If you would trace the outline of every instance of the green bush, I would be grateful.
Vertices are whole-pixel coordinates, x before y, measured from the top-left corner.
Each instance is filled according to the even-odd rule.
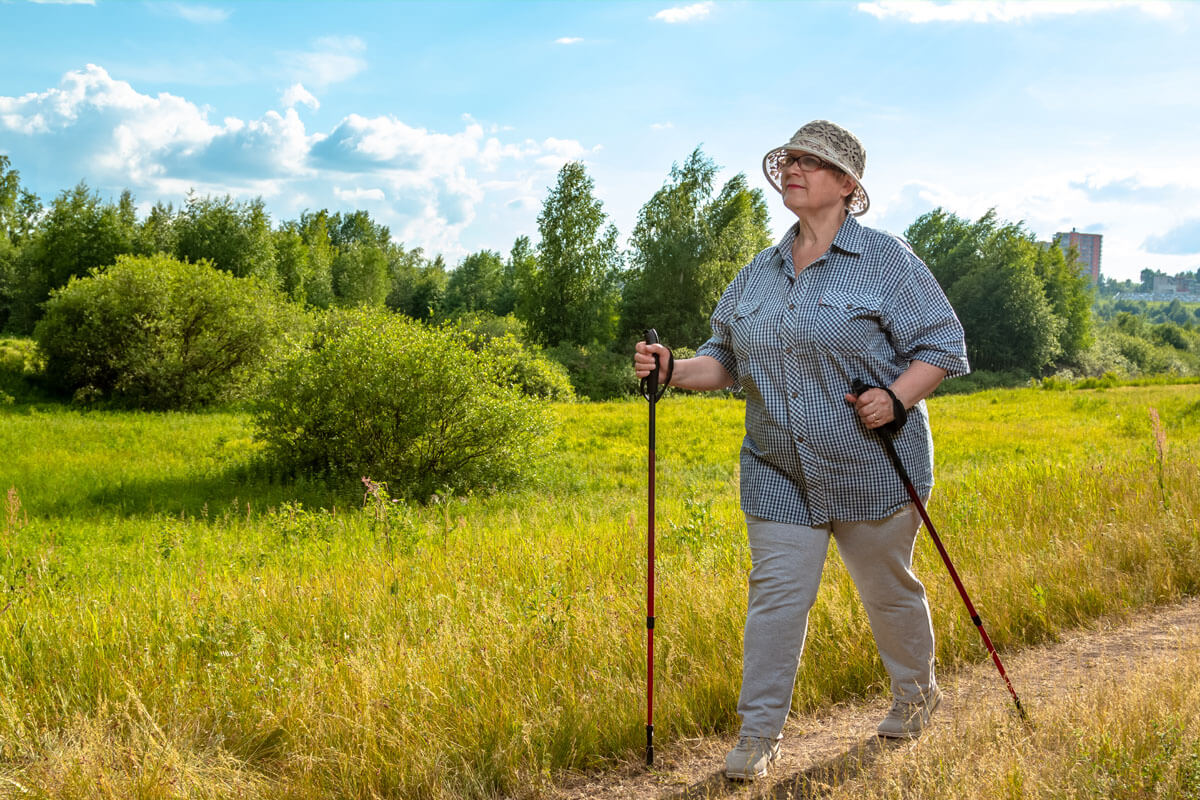
[[[524,325],[511,316],[498,317],[487,312],[474,312],[456,317],[451,324],[454,328],[467,334],[470,349],[493,361],[510,382],[528,396],[550,400],[563,401],[573,400],[575,395],[568,373],[562,365],[548,358],[540,347],[523,340]]]
[[[566,368],[576,394],[594,401],[607,400],[638,393],[638,383],[633,367],[633,352],[619,353],[600,348],[590,348],[564,343],[548,350],[546,354]]]
[[[359,310],[330,311],[323,315],[307,347],[276,367],[254,414],[257,436],[281,468],[339,479],[369,478],[387,484],[392,494],[422,501],[441,491],[461,492],[502,488],[527,477],[552,420],[545,405],[523,395],[510,379],[503,360],[470,350],[472,336],[449,328],[431,328],[387,311]]]
[[[114,266],[91,272],[86,278],[75,278],[53,293],[33,334],[45,359],[46,382],[52,390],[71,395],[80,402],[105,401],[121,406],[160,409],[193,408],[239,398],[248,393],[254,374],[288,333],[299,326],[299,312],[275,290],[254,278],[236,278],[203,262],[186,263],[161,254],[147,257],[119,256]]]
[[[37,396],[38,392],[33,382],[41,372],[42,362],[35,344],[30,338],[0,337],[0,405],[6,405],[15,402],[25,402]]]

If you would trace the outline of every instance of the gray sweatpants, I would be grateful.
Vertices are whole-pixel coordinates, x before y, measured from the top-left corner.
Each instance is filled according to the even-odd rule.
[[[895,699],[916,702],[934,690],[934,634],[924,587],[911,571],[912,553],[921,518],[912,504],[881,521],[837,521],[820,528],[774,522],[746,515],[752,562],[744,640],[743,682],[737,710],[742,719],[741,736],[779,737],[789,712],[794,683],[805,640],[809,611],[815,601],[831,534],[863,601],[881,658],[889,674]]]

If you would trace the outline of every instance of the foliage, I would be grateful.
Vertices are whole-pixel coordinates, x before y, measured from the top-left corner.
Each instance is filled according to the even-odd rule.
[[[505,266],[498,252],[488,250],[482,250],[467,256],[449,276],[446,292],[444,310],[447,315],[465,312],[484,311],[501,316],[511,310],[511,306],[506,310],[501,307],[502,294],[505,289]]]
[[[258,437],[280,464],[292,470],[355,480],[365,475],[388,484],[394,495],[426,500],[438,491],[468,492],[508,486],[528,476],[549,422],[544,409],[513,386],[504,358],[489,358],[501,350],[485,346],[475,353],[470,336],[447,328],[431,328],[385,311],[327,311],[306,347],[277,368],[257,407],[255,422]]]
[[[38,397],[39,393],[35,383],[43,368],[42,359],[32,339],[9,337],[0,337],[0,405],[6,405],[15,402],[25,402]]]
[[[521,289],[518,315],[527,322],[532,336],[541,345],[551,347],[564,343],[585,346],[608,342],[612,338],[617,297],[616,280],[620,263],[615,226],[607,225],[602,203],[592,195],[594,184],[581,162],[570,162],[562,167],[538,217],[540,240],[537,256]]]
[[[45,358],[46,381],[51,388],[82,401],[106,400],[124,406],[161,409],[205,406],[239,397],[246,391],[257,371],[298,319],[279,294],[256,279],[234,277],[205,263],[187,264],[161,254],[154,256],[118,256],[115,266],[75,279],[53,293],[34,335]]]
[[[193,194],[188,196],[185,206],[173,223],[176,257],[181,260],[195,262],[206,259],[216,268],[227,271],[236,277],[256,277],[269,284],[276,283],[275,256],[269,218],[261,198],[246,202],[236,201],[229,196],[218,198]]]
[[[431,320],[439,316],[444,305],[449,280],[443,258],[439,255],[432,261],[426,261],[420,248],[405,252],[399,248],[394,248],[389,259],[389,268],[391,276],[391,286],[385,303],[388,308],[418,320]]]
[[[117,205],[104,202],[82,182],[72,189],[61,193],[41,220],[29,241],[22,247],[16,277],[18,301],[14,305],[10,328],[28,334],[42,314],[41,305],[53,290],[65,285],[70,278],[82,276],[92,270],[112,264],[118,255],[130,252],[135,240],[135,219],[132,197],[126,193]]]
[[[770,244],[768,212],[760,189],[750,190],[742,173],[729,180],[715,199],[712,194],[717,165],[697,148],[681,166],[673,164],[668,182],[642,207],[631,241],[633,251],[631,269],[624,286],[621,311],[621,341],[636,341],[645,327],[655,327],[674,343],[696,347],[709,337],[709,317],[723,289],[756,253]]]
[[[547,350],[547,354],[566,369],[576,394],[587,399],[596,401],[613,399],[637,393],[638,383],[633,369],[632,354],[613,351],[602,347],[589,347],[564,343]]]
[[[332,271],[333,286],[337,304],[348,307],[361,306],[377,307],[383,305],[389,291],[388,260],[383,250],[373,245],[352,241],[340,246],[333,260]]]
[[[963,323],[970,360],[974,368],[995,371],[1019,370],[1037,375],[1052,365],[1077,365],[1091,341],[1090,294],[1086,279],[1076,274],[1059,247],[1042,248],[1023,224],[998,221],[993,209],[972,223],[940,208],[919,217],[904,234],[939,282]]]
[[[511,384],[519,388],[525,395],[546,400],[568,401],[574,399],[575,395],[568,373],[562,365],[546,356],[541,347],[526,341],[524,324],[513,316],[498,317],[485,311],[455,316],[450,325],[468,335],[469,348],[496,363],[500,375]]]

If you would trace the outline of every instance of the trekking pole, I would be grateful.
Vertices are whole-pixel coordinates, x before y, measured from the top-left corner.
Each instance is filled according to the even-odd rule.
[[[672,357],[666,380],[659,384],[659,354],[654,354],[655,369],[640,381],[640,391],[649,403],[648,471],[647,594],[647,690],[646,761],[648,766],[653,766],[653,674],[654,656],[653,639],[655,618],[654,614],[655,518],[655,412],[656,404],[663,394],[670,380],[673,364]],[[660,343],[655,329],[646,329],[643,340],[648,344]]]
[[[1021,719],[1027,723],[1029,719],[1007,674],[1000,658],[983,625],[981,617],[977,612],[903,464],[898,455],[891,437],[898,429],[894,427],[883,426],[876,431],[890,460],[926,527],[966,607],[972,621],[976,627],[999,673],[1006,685]],[[854,379],[851,391],[857,396],[872,388],[859,379]]]

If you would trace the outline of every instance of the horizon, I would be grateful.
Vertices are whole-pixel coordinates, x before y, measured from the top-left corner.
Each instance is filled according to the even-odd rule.
[[[179,204],[189,191],[245,201],[261,195],[275,225],[306,210],[366,211],[404,246],[443,255],[451,266],[481,248],[507,253],[518,235],[537,240],[537,214],[563,163],[580,159],[625,244],[642,206],[697,146],[720,166],[716,188],[740,171],[765,194],[776,238],[792,220],[761,173],[760,158],[810,118],[833,119],[861,138],[869,156],[863,180],[873,203],[862,223],[898,233],[935,206],[972,220],[994,207],[1000,219],[1022,223],[1041,242],[1070,230],[1104,235],[1101,274],[1113,280],[1139,280],[1143,268],[1173,274],[1200,268],[1200,162],[1193,153],[1200,110],[1186,102],[1200,83],[1200,58],[1192,42],[1200,6],[1168,2],[941,2],[451,3],[16,2],[0,1],[0,26],[19,33],[0,57],[0,151],[44,204],[81,181],[107,199],[129,188],[142,215],[157,201]]]

